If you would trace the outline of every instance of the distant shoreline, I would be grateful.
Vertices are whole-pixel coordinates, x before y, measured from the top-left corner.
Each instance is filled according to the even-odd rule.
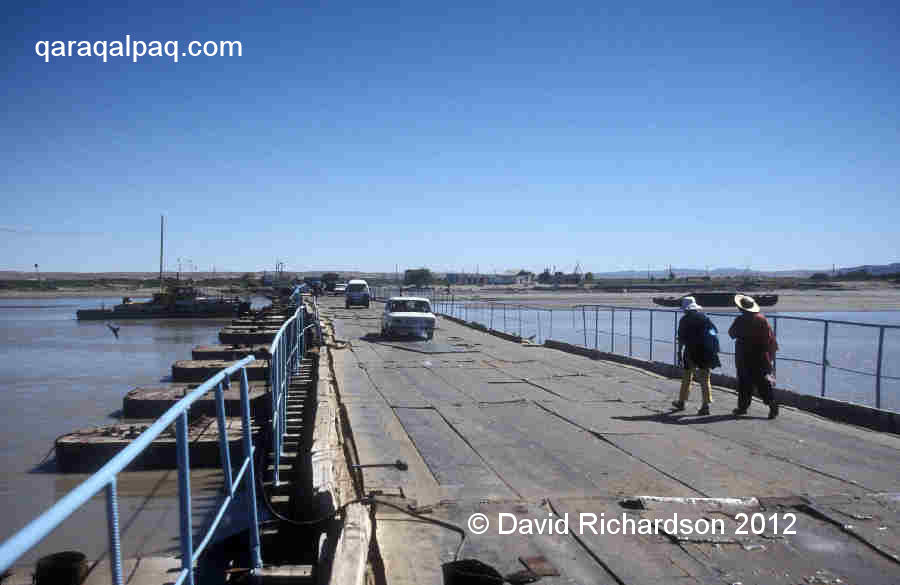
[[[829,290],[773,290],[780,297],[776,306],[765,308],[763,312],[900,311],[900,287],[879,283],[872,283],[849,288]],[[666,293],[640,292],[623,292],[619,293],[567,290],[542,290],[528,289],[517,292],[511,292],[507,286],[496,290],[474,287],[453,287],[452,292],[457,299],[478,302],[494,301],[504,303],[561,308],[584,304],[594,304],[641,308],[666,309],[653,303],[652,298],[658,296],[670,296]],[[31,290],[0,290],[0,299],[49,299],[106,297],[120,300],[126,296],[136,299],[149,298],[159,289],[155,288],[127,288],[115,289],[99,287],[69,289],[62,287],[54,290],[39,291]],[[209,294],[230,296],[234,294],[214,288],[208,288]],[[709,312],[729,311],[729,307],[708,307]]]
[[[0,299],[50,299],[73,298],[87,298],[106,297],[119,299],[120,303],[122,297],[129,297],[134,300],[149,299],[159,291],[159,287],[132,289],[126,288],[116,289],[97,287],[84,287],[72,288],[60,287],[55,289],[43,290],[0,290]],[[214,287],[200,287],[210,295],[243,296],[247,292],[237,293],[230,293]]]

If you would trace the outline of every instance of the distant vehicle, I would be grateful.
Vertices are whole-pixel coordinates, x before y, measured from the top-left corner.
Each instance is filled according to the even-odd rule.
[[[349,308],[354,305],[361,305],[368,308],[370,304],[370,290],[366,281],[359,279],[349,280],[345,293],[345,307]]]
[[[436,318],[432,311],[429,299],[417,297],[392,297],[385,304],[381,327],[381,333],[383,337],[391,337],[405,335],[424,337],[429,340],[433,338],[436,322]]]
[[[346,283],[336,283],[333,291],[336,296],[344,295],[346,291],[347,285]]]

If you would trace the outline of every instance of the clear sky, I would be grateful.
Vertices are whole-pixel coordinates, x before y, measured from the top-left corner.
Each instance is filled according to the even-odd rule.
[[[159,215],[167,215],[167,266],[184,257],[202,269],[261,270],[284,260],[288,270],[341,269],[384,270],[423,266],[438,270],[572,269],[576,261],[595,272],[665,266],[730,266],[775,269],[886,263],[900,260],[900,4],[893,2],[626,2],[417,2],[210,3],[207,8],[163,3],[4,3],[0,37],[5,61],[0,184],[6,204],[0,224],[1,269],[56,271],[154,271],[158,266]],[[146,42],[241,41],[242,57],[151,58],[39,57],[37,41],[123,41],[126,36]]]

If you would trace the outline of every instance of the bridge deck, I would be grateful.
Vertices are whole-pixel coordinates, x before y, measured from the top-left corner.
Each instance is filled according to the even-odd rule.
[[[379,339],[380,303],[367,309],[344,309],[337,299],[324,299],[321,315],[333,323],[336,337],[349,345],[332,351],[341,395],[360,463],[407,462],[410,469],[364,468],[364,489],[398,503],[430,506],[430,515],[465,527],[471,513],[485,513],[491,525],[481,536],[469,530],[461,558],[475,558],[506,574],[524,569],[522,558],[543,557],[561,575],[542,577],[543,583],[852,583],[900,583],[900,563],[887,557],[900,554],[900,477],[900,438],[832,422],[786,407],[776,421],[766,420],[767,409],[755,400],[748,417],[731,417],[737,399],[732,392],[714,389],[712,415],[698,418],[699,387],[694,389],[687,412],[671,413],[670,403],[678,392],[678,382],[635,369],[536,346],[523,346],[441,319],[433,343]],[[376,538],[388,584],[441,583],[441,564],[453,559],[459,535],[381,506],[376,513]],[[596,514],[597,518],[664,519],[723,519],[727,534],[713,537],[683,534],[597,535],[579,525],[580,513]],[[499,513],[537,520],[569,514],[569,534],[498,534]],[[766,513],[763,533],[738,535],[735,514]],[[640,510],[622,506],[622,500],[640,495],[677,499],[644,500]],[[796,516],[795,535],[784,535],[788,514]],[[750,501],[678,500],[682,498],[758,498]],[[513,525],[508,515],[502,528]]]

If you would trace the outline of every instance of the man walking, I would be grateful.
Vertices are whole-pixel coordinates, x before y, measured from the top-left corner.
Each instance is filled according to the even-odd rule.
[[[770,377],[774,355],[778,348],[777,342],[770,326],[755,300],[749,296],[738,294],[734,298],[734,302],[741,312],[729,329],[729,334],[735,341],[735,359],[738,381],[738,405],[732,414],[739,415],[746,414],[752,399],[753,387],[757,388],[760,397],[769,407],[769,420],[777,417],[779,409],[774,397]]]
[[[672,403],[673,407],[679,411],[684,409],[688,398],[695,371],[702,389],[702,404],[697,415],[709,415],[709,406],[712,401],[710,380],[711,370],[720,366],[717,330],[709,317],[702,312],[702,308],[692,296],[682,298],[682,308],[685,313],[678,325],[678,342],[683,347],[682,358],[684,372],[678,400]]]

